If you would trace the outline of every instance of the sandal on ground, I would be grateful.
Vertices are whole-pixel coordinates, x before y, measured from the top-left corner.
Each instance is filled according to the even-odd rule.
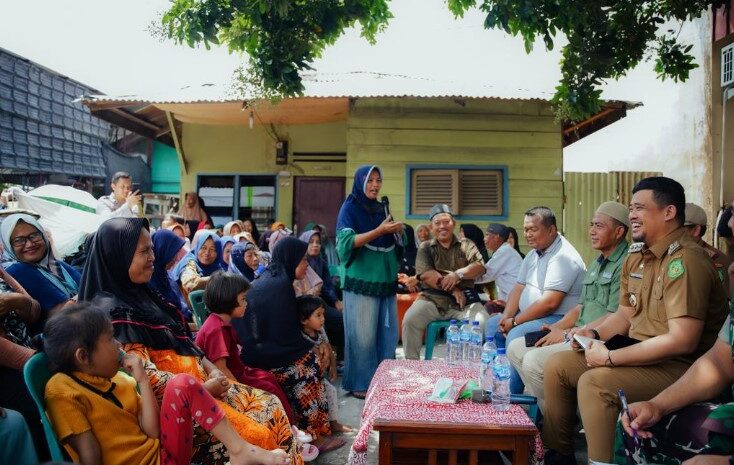
[[[352,391],[351,394],[354,397],[358,399],[362,399],[362,400],[366,398],[367,392],[365,391]]]
[[[294,437],[300,442],[305,444],[313,441],[313,437],[310,434],[303,431],[299,429],[294,425],[293,424],[291,430]]]
[[[346,440],[342,438],[336,437],[327,437],[324,441],[318,448],[320,453],[324,453],[332,451],[342,447],[346,444]]]
[[[310,462],[314,460],[318,457],[320,452],[318,448],[310,444],[303,444],[301,455],[305,463],[306,462]]]

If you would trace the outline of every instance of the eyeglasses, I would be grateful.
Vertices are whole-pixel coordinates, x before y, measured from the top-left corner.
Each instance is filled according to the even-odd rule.
[[[42,241],[44,235],[40,232],[35,232],[25,236],[20,236],[13,238],[10,242],[13,247],[23,247],[28,240],[34,243]]]

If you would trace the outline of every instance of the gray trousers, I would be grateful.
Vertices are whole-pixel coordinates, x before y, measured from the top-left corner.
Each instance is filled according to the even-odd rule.
[[[402,324],[402,341],[406,359],[420,359],[420,353],[422,345],[422,338],[428,324],[434,321],[440,320],[457,319],[468,319],[471,321],[479,321],[484,335],[484,325],[489,316],[482,303],[476,303],[466,306],[463,310],[449,309],[443,313],[439,312],[435,304],[429,301],[421,299],[416,299],[404,316]]]

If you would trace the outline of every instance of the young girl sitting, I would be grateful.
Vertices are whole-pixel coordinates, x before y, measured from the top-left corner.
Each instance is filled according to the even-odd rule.
[[[266,451],[243,440],[231,427],[222,410],[201,383],[188,374],[177,374],[166,386],[160,411],[141,360],[122,351],[120,343],[114,338],[111,320],[105,311],[91,303],[70,305],[47,321],[41,343],[55,373],[48,382],[45,392],[46,407],[57,436],[75,461],[84,465],[162,464],[189,465],[192,452],[193,421],[212,434],[226,447],[232,464],[262,464],[285,465],[290,461],[284,450]],[[121,367],[133,377],[120,372]]]
[[[270,372],[245,366],[240,357],[240,347],[236,332],[231,324],[232,318],[241,318],[245,313],[247,304],[245,298],[250,286],[246,278],[232,273],[216,272],[211,277],[206,287],[205,302],[207,309],[211,312],[196,335],[196,345],[202,349],[209,360],[230,379],[269,392],[279,398],[291,424],[294,425],[294,417],[292,409],[285,394],[274,376]],[[301,452],[305,461],[312,461],[318,454],[318,449],[306,444]],[[293,426],[293,434],[300,442],[307,443],[312,440],[311,436]]]
[[[328,344],[328,340],[323,329],[325,318],[324,314],[326,303],[318,296],[304,295],[297,298],[297,308],[302,328],[303,335],[317,345]],[[321,360],[322,371],[321,376],[329,407],[329,416],[332,432],[351,432],[354,428],[341,424],[338,420],[338,402],[336,389],[330,382],[336,379],[336,359],[334,351],[330,350]],[[324,376],[328,369],[329,379]]]

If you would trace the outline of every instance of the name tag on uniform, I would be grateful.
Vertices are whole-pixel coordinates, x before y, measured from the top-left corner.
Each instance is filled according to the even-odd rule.
[[[630,277],[640,279],[644,278],[642,277],[644,276],[640,273],[637,273],[633,272],[631,274],[630,272]]]
[[[602,274],[602,277],[607,279],[612,278],[613,273],[611,271],[607,271]]]

